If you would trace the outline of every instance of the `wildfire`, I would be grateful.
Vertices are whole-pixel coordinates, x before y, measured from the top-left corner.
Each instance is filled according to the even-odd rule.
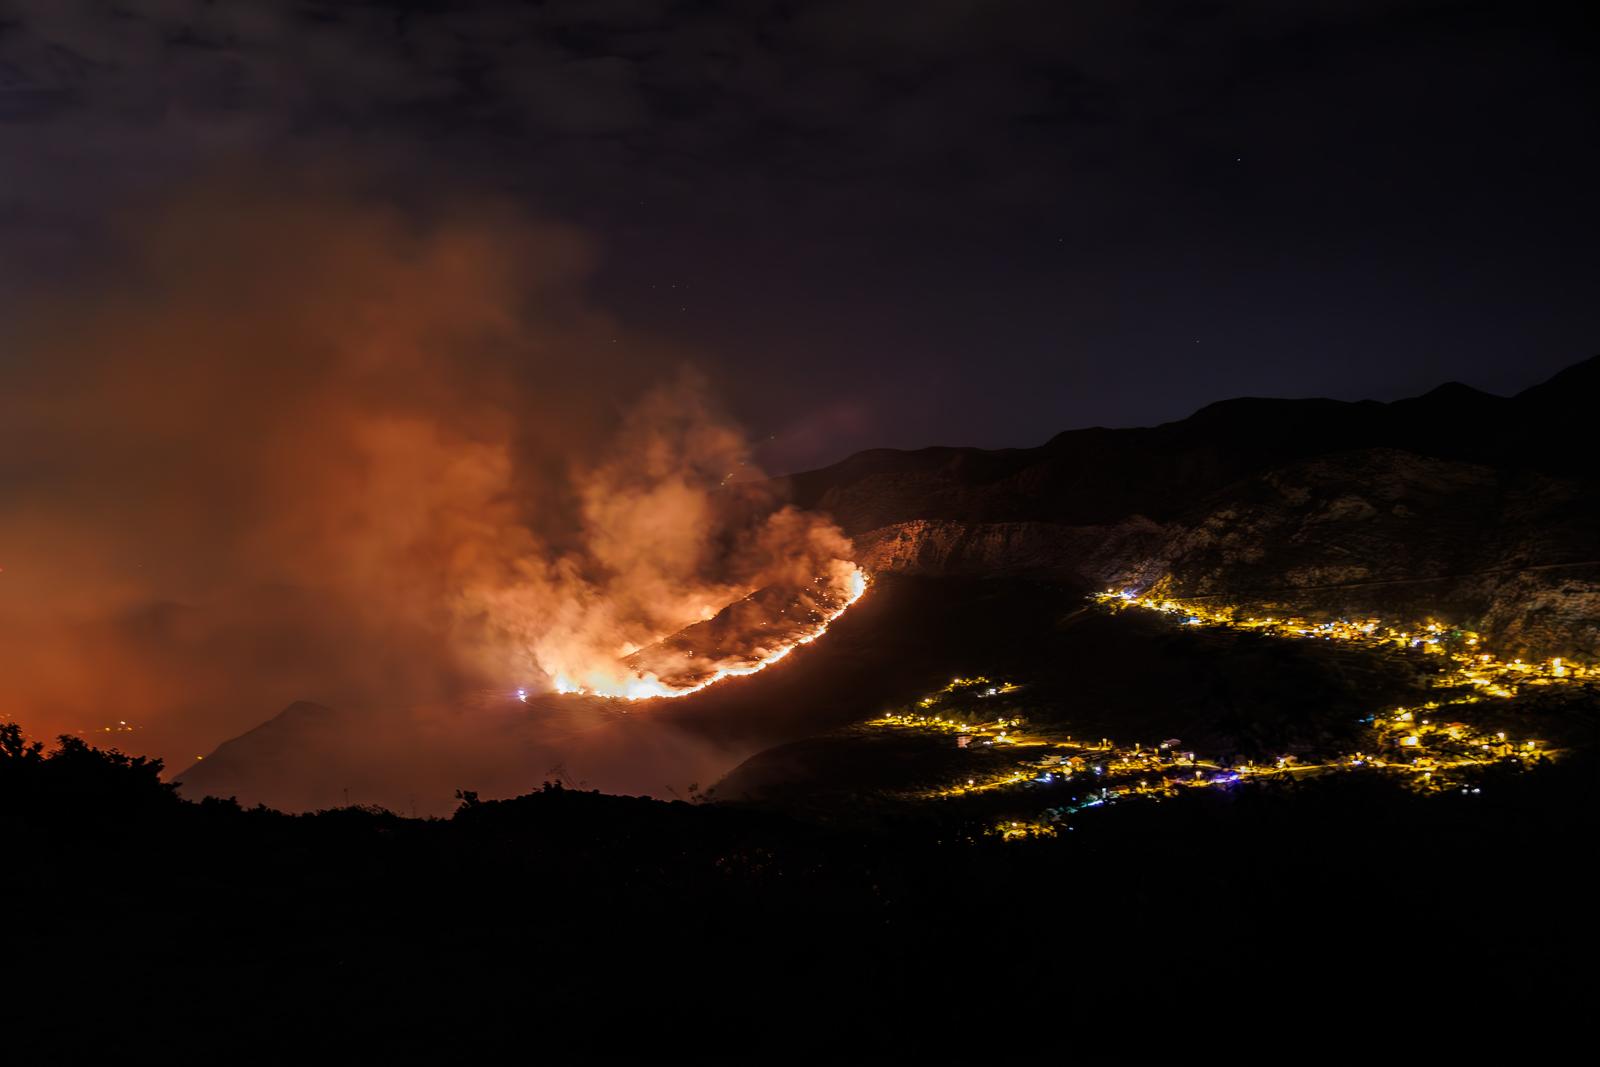
[[[719,668],[707,676],[691,684],[675,685],[663,680],[653,672],[638,673],[619,678],[609,677],[616,669],[598,669],[580,682],[565,674],[558,672],[551,681],[556,693],[590,695],[636,701],[664,698],[681,698],[703,690],[725,679],[753,675],[784,659],[801,646],[812,643],[826,633],[830,625],[863,596],[869,583],[866,571],[852,564],[837,593],[837,604],[824,613],[808,628],[773,648],[762,650],[759,656]]]

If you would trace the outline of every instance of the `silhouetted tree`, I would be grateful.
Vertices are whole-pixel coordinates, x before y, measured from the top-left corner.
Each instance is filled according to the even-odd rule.
[[[45,754],[41,741],[26,742],[17,723],[0,724],[0,810],[11,815],[51,821],[84,818],[102,822],[180,805],[175,784],[161,781],[162,760],[94,748],[81,738],[62,734],[55,749]]]
[[[13,723],[0,724],[0,761],[12,761],[35,762],[42,760],[43,743],[39,741],[27,742],[22,733],[20,725]]]

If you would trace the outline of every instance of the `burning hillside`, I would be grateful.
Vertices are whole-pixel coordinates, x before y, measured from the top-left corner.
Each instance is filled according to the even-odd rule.
[[[481,207],[415,220],[309,183],[293,193],[235,188],[175,199],[109,277],[41,303],[36,322],[7,324],[7,342],[31,353],[33,370],[0,395],[0,450],[29,475],[0,508],[7,567],[0,636],[11,713],[43,736],[102,722],[106,678],[116,678],[117,717],[145,724],[147,751],[186,759],[295,700],[385,710],[456,700],[475,690],[577,691],[631,698],[683,695],[730,676],[752,673],[812,639],[865,588],[850,541],[825,516],[794,507],[752,466],[744,438],[677,354],[664,352],[588,306],[583,287],[593,259],[580,234]]]
[[[800,586],[774,586],[758,590],[731,604],[711,618],[625,657],[614,667],[604,667],[583,678],[557,677],[556,686],[561,693],[577,692],[635,700],[687,696],[727,678],[751,675],[787,657],[797,648],[815,640],[867,591],[867,573],[849,561],[835,560],[829,574]]]

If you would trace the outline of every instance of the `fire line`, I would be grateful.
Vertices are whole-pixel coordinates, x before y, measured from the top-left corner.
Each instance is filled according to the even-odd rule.
[[[865,571],[857,566],[847,581],[844,598],[840,605],[825,616],[815,628],[799,636],[754,662],[719,669],[703,680],[688,686],[672,686],[654,675],[638,676],[615,685],[582,686],[564,675],[556,675],[553,686],[558,693],[597,696],[636,701],[682,698],[691,695],[729,678],[753,675],[788,657],[798,647],[812,643],[826,633],[830,625],[840,617],[864,595],[870,583]]]

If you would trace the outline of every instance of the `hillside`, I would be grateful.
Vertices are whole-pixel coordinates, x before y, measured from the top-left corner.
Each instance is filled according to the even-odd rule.
[[[1496,648],[1527,655],[1600,656],[1600,497],[1583,439],[1583,413],[1600,401],[1600,359],[1592,359],[1512,398],[1495,397],[1455,383],[1397,403],[1243,399],[1214,403],[1185,420],[1147,429],[1070,431],[1035,449],[992,451],[956,448],[868,452],[783,482],[797,504],[830,512],[854,537],[860,562],[877,572],[1030,576],[1062,579],[1098,588],[1126,585],[1175,597],[1226,597],[1256,606],[1438,618],[1484,631]]]
[[[299,703],[180,774],[187,795],[218,794],[298,811],[358,802],[429,814],[449,811],[458,787],[508,797],[550,779],[615,791],[685,796],[767,749],[850,726],[965,674],[1004,674],[1030,681],[1034,716],[1131,738],[1181,736],[1226,755],[1296,745],[1409,695],[1414,679],[1393,665],[1311,648],[1266,651],[1252,643],[1168,633],[1133,621],[1079,618],[1086,593],[1110,587],[1317,615],[1375,614],[1401,622],[1431,618],[1484,633],[1486,648],[1510,654],[1600,660],[1600,492],[1574,446],[1584,406],[1600,399],[1600,361],[1590,361],[1514,398],[1497,398],[1454,384],[1393,404],[1244,399],[1211,405],[1183,421],[1149,429],[1070,431],[1033,450],[873,451],[785,482],[795,503],[829,512],[854,536],[858,560],[878,576],[870,593],[820,640],[754,677],[730,679],[684,699],[641,703],[474,692],[444,706],[331,710]],[[660,646],[712,650],[726,628],[745,630],[752,610],[779,626],[790,601],[758,594]]]

